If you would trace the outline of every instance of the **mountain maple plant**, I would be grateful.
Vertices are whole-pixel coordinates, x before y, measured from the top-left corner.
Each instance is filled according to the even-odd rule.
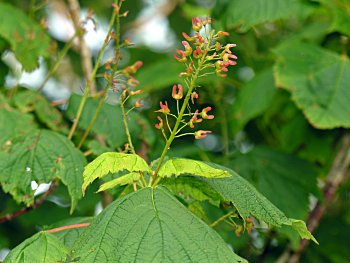
[[[185,69],[178,73],[184,84],[174,84],[171,91],[172,103],[160,101],[155,127],[164,138],[165,144],[160,156],[149,163],[139,154],[133,143],[133,133],[129,121],[136,112],[132,110],[142,107],[143,103],[139,96],[144,92],[136,87],[138,83],[134,76],[143,64],[139,61],[120,70],[119,64],[121,57],[120,49],[132,45],[129,39],[120,44],[120,18],[127,15],[121,11],[122,1],[113,5],[114,11],[111,17],[109,31],[76,112],[74,121],[70,131],[65,127],[68,139],[55,130],[55,122],[42,115],[41,110],[47,106],[37,93],[30,91],[20,91],[14,98],[14,106],[9,105],[0,112],[1,120],[12,120],[11,125],[19,127],[18,121],[28,123],[26,132],[19,129],[20,136],[13,140],[9,133],[4,141],[5,150],[1,152],[0,171],[1,184],[3,191],[12,195],[15,200],[32,207],[35,202],[33,190],[29,187],[31,181],[51,182],[50,193],[59,182],[66,184],[71,200],[71,213],[87,189],[97,179],[103,179],[98,192],[122,190],[123,194],[94,218],[73,220],[53,228],[40,231],[17,246],[5,257],[5,262],[206,262],[247,262],[235,253],[213,228],[225,220],[230,220],[237,235],[245,231],[250,233],[255,226],[265,223],[270,227],[287,227],[299,234],[301,238],[317,241],[307,229],[303,220],[289,218],[260,193],[246,180],[234,171],[218,164],[190,159],[169,157],[169,151],[175,139],[185,136],[191,136],[198,140],[205,138],[212,131],[198,129],[203,122],[215,119],[210,106],[199,108],[196,103],[202,94],[198,80],[213,74],[223,79],[229,69],[236,65],[237,56],[232,52],[236,45],[223,43],[228,32],[212,30],[211,19],[192,18],[193,34],[184,33],[183,50],[176,50],[174,57]],[[85,157],[80,150],[96,122],[106,95],[111,90],[119,95],[120,116],[128,144],[118,152],[104,152],[86,165]],[[90,86],[100,65],[100,60],[107,44],[115,41],[114,57],[105,64],[103,77],[105,86],[90,123],[84,127],[84,134],[76,134],[78,123],[84,121],[82,112],[89,101]],[[189,196],[195,200],[206,200],[218,207],[225,206],[227,213],[210,225],[206,223],[186,205],[183,196]],[[16,108],[40,107],[37,117],[53,129],[39,129],[30,116],[17,114]],[[41,104],[32,105],[25,100],[37,96]],[[15,174],[25,172],[25,179],[14,181]],[[79,139],[75,146],[69,139]]]

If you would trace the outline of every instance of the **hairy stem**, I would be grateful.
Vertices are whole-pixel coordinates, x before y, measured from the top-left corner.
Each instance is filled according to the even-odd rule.
[[[115,20],[117,15],[115,11],[114,10],[109,23],[109,25],[108,32],[102,47],[98,55],[94,68],[85,88],[82,100],[81,100],[77,113],[77,115],[70,130],[68,137],[68,139],[71,139],[76,129],[86,102],[89,95],[91,84],[95,77],[100,64],[101,59],[105,49],[109,41],[110,35],[112,31],[114,23]]]

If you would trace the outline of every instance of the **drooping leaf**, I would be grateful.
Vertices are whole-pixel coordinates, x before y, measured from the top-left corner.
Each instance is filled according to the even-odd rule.
[[[114,202],[99,215],[79,238],[72,251],[72,258],[79,258],[84,263],[97,262],[104,262],[108,261],[117,262],[208,262],[247,262],[233,253],[217,233],[186,209],[177,199],[170,195],[168,191],[162,187],[154,188],[145,188]]]
[[[0,160],[0,179],[1,185],[4,191],[10,193],[17,202],[22,202],[29,206],[34,202],[34,192],[31,187],[31,182],[34,181],[38,184],[43,183],[48,183],[55,178],[59,179],[67,186],[71,199],[71,211],[72,213],[78,201],[82,196],[81,188],[83,181],[83,169],[86,163],[85,158],[81,152],[75,148],[73,144],[66,138],[58,133],[46,130],[37,130],[29,135],[18,137],[12,141],[12,144],[3,152],[3,156]]]
[[[224,178],[210,179],[198,177],[197,180],[201,180],[205,182],[222,196],[224,200],[232,202],[232,203],[244,220],[249,216],[253,216],[257,219],[263,221],[271,226],[280,227],[283,225],[289,226],[298,231],[299,234],[306,238],[308,230],[299,223],[293,224],[296,220],[289,218],[265,197],[255,189],[256,188],[243,178],[233,171],[217,165],[211,164],[214,167],[226,169],[230,173],[231,177]],[[317,242],[311,234],[309,234],[309,238],[316,242]]]
[[[139,180],[140,176],[140,173],[136,172],[132,172],[112,180],[108,182],[101,185],[98,191],[98,192],[105,191],[105,190],[113,188],[119,185],[123,185],[130,184],[134,182]]]
[[[28,134],[35,130],[37,127],[35,123],[32,115],[28,114],[24,114],[14,110],[9,111],[5,109],[0,109],[0,135],[1,133],[0,140],[0,150],[6,141],[11,141],[14,137],[23,135]]]
[[[348,57],[339,55],[314,45],[305,43],[293,42],[282,45],[274,50],[278,58],[275,68],[275,76],[277,85],[286,89],[291,92],[292,98],[296,104],[303,112],[311,124],[317,128],[324,129],[330,129],[340,127],[350,128],[350,108],[347,103],[350,99],[350,63]]]
[[[242,87],[239,91],[236,102],[233,105],[233,112],[235,120],[232,125],[234,127],[234,131],[236,132],[243,128],[246,123],[250,120],[260,115],[271,105],[271,101],[273,100],[277,90],[274,84],[274,81],[272,69],[269,69],[257,74],[254,78]]]
[[[58,238],[51,234],[44,232],[40,232],[25,240],[16,247],[9,253],[5,259],[4,263],[17,263],[40,262],[45,262],[49,263],[64,262],[69,252],[68,248],[64,246],[62,242]]]
[[[55,131],[59,131],[62,133],[68,133],[68,128],[64,125],[63,118],[60,112],[50,104],[50,102],[38,92],[31,90],[26,90],[18,93],[13,99],[14,103],[17,108],[23,112],[35,112],[35,114],[41,122],[45,124],[49,128]]]
[[[0,36],[10,43],[11,49],[15,54],[17,59],[26,71],[31,71],[38,67],[38,60],[40,56],[46,57],[49,55],[50,39],[43,29],[34,21],[27,16],[24,12],[11,5],[4,3],[0,3]]]
[[[110,173],[115,173],[124,171],[133,172],[148,172],[149,168],[147,164],[144,159],[139,156],[135,154],[127,154],[115,152],[111,152],[102,154],[93,161],[86,166],[84,172],[84,181],[82,189],[85,191],[86,187],[94,181],[95,179],[104,177]]]
[[[93,132],[105,137],[107,142],[112,148],[116,148],[124,144],[127,140],[123,124],[121,111],[119,105],[112,105],[105,103],[102,107],[101,111],[92,129]],[[137,112],[133,111],[128,114],[127,120],[129,127],[130,133],[137,136],[132,137],[135,140],[145,141],[151,146],[155,140],[155,134],[148,121]],[[88,98],[78,126],[85,130],[88,127],[95,113],[99,103],[98,99]],[[72,94],[70,98],[68,108],[66,112],[67,116],[72,119],[75,117],[82,97],[76,94]]]
[[[250,181],[254,182],[258,190],[270,201],[283,211],[287,216],[305,219],[309,211],[309,198],[310,194],[317,195],[318,191],[316,179],[317,177],[317,172],[314,166],[308,162],[289,154],[263,147],[256,147],[246,154],[235,155],[231,163],[231,167],[241,175]]]
[[[215,206],[219,206],[221,201],[223,200],[221,196],[204,182],[197,180],[193,180],[192,181],[193,177],[185,176],[181,176],[176,178],[164,178],[161,182],[161,184],[166,186],[170,190],[176,194],[184,197],[185,198],[191,198],[198,201],[202,201],[207,200]]]
[[[228,172],[222,169],[218,169],[210,166],[203,162],[195,160],[180,158],[172,158],[165,162],[160,169],[158,173],[159,177],[170,177],[173,175],[178,176],[187,174],[209,178],[219,178],[226,177],[230,176]]]
[[[267,1],[261,0],[250,0],[242,1],[236,0],[228,1],[227,12],[223,13],[226,15],[226,26],[229,28],[233,28],[240,25],[240,31],[244,32],[248,31],[251,27],[264,22],[274,21],[283,18],[287,18],[296,14],[303,17],[310,13],[311,7],[303,1],[297,0],[271,0]]]

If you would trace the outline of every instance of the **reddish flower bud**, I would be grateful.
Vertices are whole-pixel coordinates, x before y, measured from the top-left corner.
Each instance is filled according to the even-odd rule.
[[[220,51],[222,49],[222,45],[218,42],[217,43],[216,41],[215,46],[216,51]]]
[[[181,84],[177,84],[179,85],[173,85],[172,96],[174,99],[179,100],[183,98],[183,89]],[[177,89],[178,87],[178,91],[177,93]]]
[[[169,110],[168,105],[167,100],[164,105],[161,101],[160,104],[161,109],[154,112],[160,112],[164,114],[169,114],[170,112],[170,108]]]
[[[209,131],[200,130],[198,131],[197,131],[194,133],[195,139],[200,139],[204,138],[209,134],[213,132]]]
[[[211,18],[207,17],[206,18],[203,22],[202,20],[202,24],[205,26],[207,24],[211,24],[212,20],[211,22]]]
[[[124,44],[127,46],[134,46],[135,44],[130,41],[132,39],[129,37],[124,40]]]
[[[214,115],[208,115],[207,113],[213,109],[211,107],[207,107],[203,109],[201,113],[201,115],[203,119],[214,119]]]
[[[199,31],[202,27],[203,24],[201,19],[198,17],[194,18],[192,18],[192,27],[194,31]]]
[[[144,91],[142,90],[138,90],[134,91],[130,91],[129,95],[130,93],[130,97],[131,96],[137,95],[142,93]]]
[[[197,46],[195,51],[193,53],[193,57],[197,59],[201,58],[203,54],[203,51]]]
[[[137,99],[134,105],[135,108],[140,108],[144,106],[143,102],[142,104],[140,97],[139,99]]]
[[[182,57],[177,57],[175,53],[173,56],[174,58],[180,62],[183,63],[187,61],[186,55],[185,55],[184,51],[180,50],[177,49],[176,52]]]
[[[161,117],[159,116],[157,116],[157,118],[160,122],[156,124],[155,123],[155,128],[160,129],[164,128],[163,127],[163,121]]]
[[[188,41],[192,42],[196,40],[196,37],[192,37],[188,36],[185,32],[182,32],[183,37]]]
[[[227,36],[229,36],[229,33],[224,31],[219,31],[217,34],[218,37]]]
[[[194,114],[194,115],[189,122],[189,126],[192,128],[194,128],[194,124],[197,123],[203,122],[202,121],[202,119],[198,118],[199,112],[198,114],[198,110],[196,110]]]
[[[119,12],[119,7],[116,3],[112,3],[112,7],[114,8],[114,11],[117,15]]]
[[[128,85],[133,87],[138,85],[139,83],[139,81],[132,77],[128,79],[127,83]]]
[[[227,44],[224,49],[224,50],[226,53],[230,53],[231,55],[232,51],[231,53],[230,48],[235,47],[236,47],[236,44]]]
[[[192,49],[188,42],[186,41],[182,41],[182,45],[183,44],[185,48],[185,53],[184,51],[185,56],[190,56],[192,53]]]
[[[198,99],[199,96],[197,92],[193,92],[191,95],[191,100],[192,104],[195,104],[194,99]]]

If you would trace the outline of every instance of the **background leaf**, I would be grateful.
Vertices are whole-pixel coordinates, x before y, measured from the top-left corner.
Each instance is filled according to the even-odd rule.
[[[38,60],[40,56],[47,57],[49,54],[50,39],[46,33],[36,22],[31,19],[22,11],[9,4],[4,3],[0,3],[0,36],[10,43],[12,49],[15,54],[17,59],[22,65],[24,70],[31,71],[38,67]]]
[[[282,45],[274,50],[277,55],[278,60],[275,66],[275,76],[277,85],[286,89],[292,93],[292,98],[305,115],[311,124],[320,129],[328,129],[340,127],[350,128],[350,108],[348,105],[350,98],[350,62],[346,55],[341,56],[314,45],[310,44],[295,42],[289,43]]]
[[[72,213],[78,201],[82,196],[81,188],[83,181],[83,168],[86,163],[85,158],[81,152],[77,150],[71,142],[63,136],[55,132],[44,130],[38,130],[26,136],[16,138],[0,159],[0,180],[3,190],[10,193],[17,202],[23,202],[28,206],[34,202],[34,192],[31,187],[31,182],[34,181],[38,184],[47,183],[58,177],[67,187],[71,198],[71,211]]]

